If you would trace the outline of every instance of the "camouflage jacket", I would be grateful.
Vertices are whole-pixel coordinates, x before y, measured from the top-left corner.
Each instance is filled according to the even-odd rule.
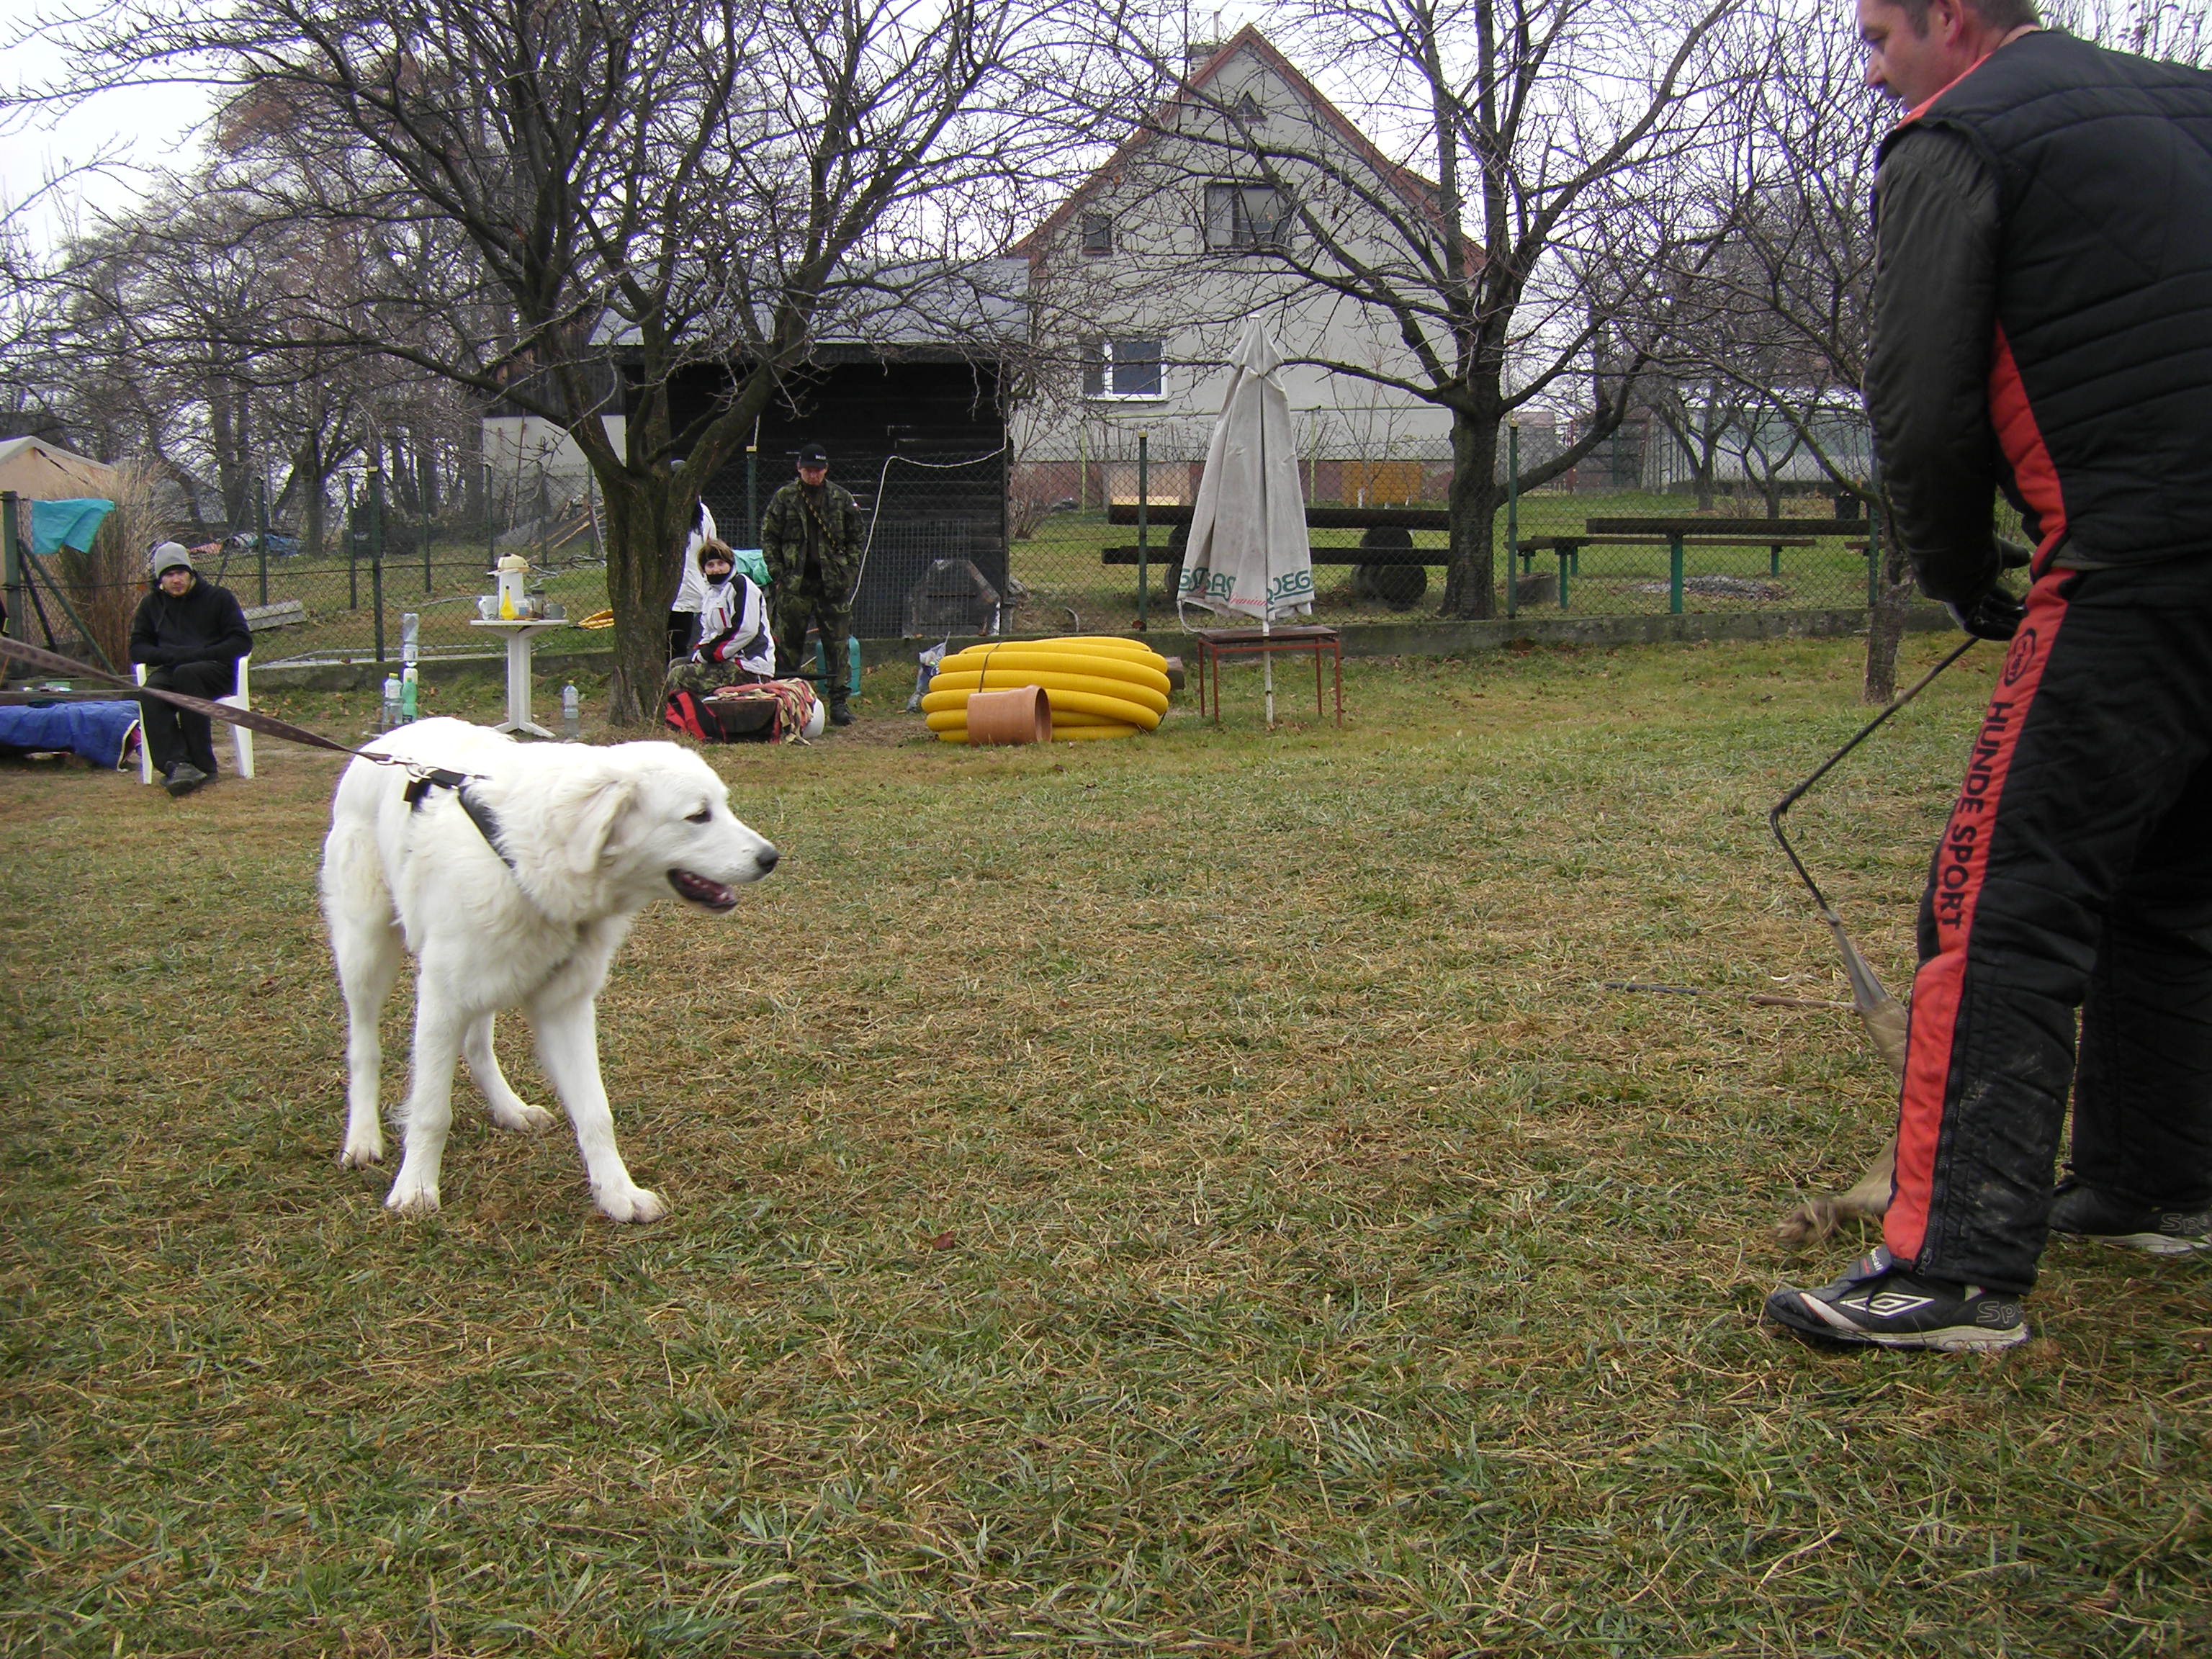
[[[820,574],[815,591],[842,603],[859,576],[865,541],[866,524],[851,493],[830,481],[816,492],[795,480],[775,491],[762,516],[762,550],[776,592],[788,593],[805,587],[809,552],[813,552]]]

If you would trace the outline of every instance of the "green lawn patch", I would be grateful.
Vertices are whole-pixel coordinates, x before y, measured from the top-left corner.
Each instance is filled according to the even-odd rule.
[[[592,1211],[571,1139],[495,1133],[463,1080],[439,1217],[403,1223],[380,1207],[389,1171],[342,1171],[343,1024],[313,896],[333,757],[264,740],[262,777],[175,801],[125,776],[0,763],[0,1650],[28,1654],[2180,1656],[2212,1651],[2212,1272],[2084,1247],[2053,1247],[2027,1346],[1996,1359],[1814,1352],[1759,1331],[1758,1303],[1779,1277],[1826,1278],[1854,1242],[1790,1264],[1767,1231],[1802,1192],[1844,1183],[1887,1133],[1889,1089],[1847,1014],[1749,1006],[1736,994],[1844,994],[1829,943],[1765,835],[1767,805],[1861,723],[1859,643],[1794,641],[1346,663],[1346,726],[1315,723],[1291,684],[1281,731],[1259,731],[1257,672],[1231,670],[1219,730],[1182,706],[1153,737],[981,752],[927,739],[896,664],[872,673],[855,728],[810,747],[713,750],[740,811],[787,859],[726,920],[657,905],[643,917],[601,1004],[601,1042],[626,1158],[673,1214],[622,1230]],[[1902,989],[1919,876],[1998,655],[1977,651],[1792,814],[1793,832],[1871,958]],[[373,700],[299,693],[265,704],[351,741]],[[495,717],[490,680],[438,686],[428,709]],[[501,1051],[525,1097],[552,1103],[511,1017]],[[405,1085],[405,983],[386,1023],[388,1101]],[[1609,995],[1608,978],[1703,986],[1714,999]],[[1921,672],[1946,641],[1912,636],[1900,672]]]

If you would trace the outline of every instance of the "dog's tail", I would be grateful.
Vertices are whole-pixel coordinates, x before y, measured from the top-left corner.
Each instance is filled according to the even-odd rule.
[[[325,839],[319,882],[322,907],[335,943],[352,928],[389,926],[394,902],[377,844],[374,807],[369,801],[349,802],[348,793],[366,794],[373,781],[358,774],[374,774],[375,769],[356,761],[342,778],[330,830]]]

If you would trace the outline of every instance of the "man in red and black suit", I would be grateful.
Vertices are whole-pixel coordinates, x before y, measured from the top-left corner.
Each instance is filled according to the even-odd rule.
[[[1884,142],[1875,193],[1878,252],[1866,398],[1894,527],[1925,591],[2006,653],[1934,863],[1922,911],[1895,1181],[1882,1247],[1830,1286],[1776,1291],[1766,1316],[1795,1333],[1844,1342],[1951,1350],[2003,1348],[2028,1336],[2023,1306],[2050,1231],[2175,1255],[2212,1250],[2212,74],[2100,49],[2040,26],[2029,0],[1858,0],[1869,79],[1909,111]],[[2025,605],[2003,587],[1991,509],[2002,489],[2037,542]],[[2070,1094],[2074,1119],[2068,1175],[2051,1185]]]

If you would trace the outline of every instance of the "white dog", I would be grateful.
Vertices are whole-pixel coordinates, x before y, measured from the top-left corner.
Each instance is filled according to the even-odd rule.
[[[594,1000],[637,909],[666,892],[714,912],[736,905],[735,886],[769,874],[780,855],[730,812],[726,786],[698,756],[668,742],[526,745],[459,720],[436,719],[402,727],[370,747],[427,768],[468,775],[465,783],[412,787],[405,768],[356,758],[336,791],[319,884],[349,1018],[349,1109],[342,1163],[350,1168],[381,1160],[379,1016],[408,951],[418,960],[411,1086],[404,1116],[404,1156],[386,1204],[405,1213],[436,1210],[456,1057],[463,1054],[496,1123],[508,1129],[542,1129],[553,1117],[515,1095],[494,1058],[494,1017],[520,1006],[532,1024],[539,1059],[573,1124],[598,1206],[616,1221],[653,1221],[665,1213],[660,1198],[634,1183],[617,1151],[598,1057]]]

